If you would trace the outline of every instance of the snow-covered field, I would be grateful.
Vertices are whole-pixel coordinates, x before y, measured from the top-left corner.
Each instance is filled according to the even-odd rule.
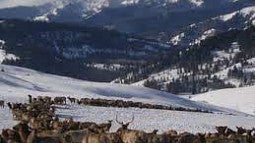
[[[133,114],[135,118],[134,123],[130,124],[130,128],[135,129],[144,130],[150,132],[157,128],[161,132],[166,131],[170,129],[176,130],[180,132],[185,132],[185,131],[194,133],[201,132],[216,132],[215,127],[220,125],[224,126],[226,125],[235,130],[235,126],[242,126],[246,128],[252,128],[255,124],[255,117],[249,116],[237,116],[221,114],[213,114],[199,113],[185,112],[173,111],[159,110],[155,110],[132,108],[118,108],[82,106],[68,106],[64,109],[57,112],[62,117],[74,117],[75,120],[82,121],[94,121],[99,123],[106,122],[110,119],[115,120],[116,113],[118,115],[118,119],[122,121],[130,121]],[[111,130],[115,131],[119,126],[115,121]]]
[[[195,101],[200,101],[209,103],[214,105],[228,108],[236,110],[250,114],[255,115],[255,86],[250,86],[252,87],[248,87],[229,89],[224,89],[215,91],[207,92],[209,93],[200,94],[196,96],[195,96],[191,99]]]
[[[126,85],[103,83],[88,82],[70,78],[57,76],[43,73],[19,67],[0,65],[0,69],[4,69],[4,72],[0,72],[0,100],[4,100],[7,102],[26,102],[28,93],[34,96],[70,96],[80,98],[85,97],[94,98],[119,99],[145,102],[147,103],[168,105],[185,107],[186,108],[201,108],[207,110],[215,111],[215,114],[184,112],[159,110],[155,110],[131,108],[112,108],[71,105],[69,104],[57,110],[57,114],[62,118],[72,117],[76,120],[83,121],[105,122],[110,119],[114,119],[116,114],[119,114],[119,118],[123,120],[128,120],[134,113],[135,121],[130,127],[136,129],[140,129],[148,131],[155,129],[162,131],[170,129],[175,129],[179,131],[198,132],[203,132],[214,131],[215,126],[220,125],[226,125],[231,127],[240,126],[250,128],[255,125],[255,117],[229,109],[218,107],[181,98],[171,94],[146,88]],[[10,127],[15,123],[9,110],[6,108],[4,109],[0,109],[0,130],[3,128]],[[112,130],[117,129],[117,124],[115,122]]]

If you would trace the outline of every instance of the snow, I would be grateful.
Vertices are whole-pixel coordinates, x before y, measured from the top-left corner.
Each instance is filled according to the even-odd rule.
[[[223,21],[228,21],[234,18],[235,16],[240,15],[243,17],[245,17],[250,16],[250,20],[253,20],[255,17],[255,6],[249,6],[251,7],[247,7],[242,9],[238,11],[233,12],[228,14],[219,16],[219,17],[213,19],[219,19]]]
[[[218,61],[231,60],[231,56],[233,59],[237,54],[241,52],[239,43],[237,42],[233,42],[230,49],[228,51],[222,50],[218,51],[220,50],[213,51],[212,53],[214,57],[213,61],[216,62]]]
[[[67,105],[66,109],[60,110],[57,112],[61,118],[70,117],[74,117],[74,120],[79,121],[94,121],[98,123],[106,122],[110,119],[115,120],[116,113],[118,115],[118,119],[122,121],[130,121],[130,120],[134,114],[135,119],[133,123],[129,125],[131,129],[146,130],[144,131],[150,132],[155,129],[159,129],[159,132],[168,131],[166,130],[173,129],[179,132],[190,132],[194,133],[201,132],[205,133],[206,132],[216,132],[215,126],[228,126],[233,129],[235,129],[235,126],[241,126],[246,128],[250,128],[254,126],[255,122],[254,117],[248,116],[238,116],[218,114],[193,113],[189,112],[170,111],[158,110],[154,110],[131,108],[112,108],[84,106],[73,105],[71,106]],[[117,123],[113,121],[113,126],[111,131],[115,131],[119,127]]]
[[[181,33],[181,34],[175,36],[170,40],[172,44],[173,42],[173,45],[178,45],[179,43],[180,42],[181,42],[183,37],[185,37],[185,33]]]
[[[11,66],[4,65],[0,65],[0,69],[4,69],[4,72],[0,72],[0,95],[11,96],[19,96],[23,97],[24,95],[31,94],[37,96],[37,95],[60,96],[66,95],[67,96],[73,96],[79,98],[85,97],[92,98],[114,99],[118,99],[136,101],[154,104],[169,105],[177,107],[192,108],[200,108],[206,110],[212,110],[218,112],[223,109],[215,107],[194,102],[184,99],[178,97],[172,94],[143,87],[139,87],[127,85],[117,84],[101,83],[84,81],[71,78],[58,76],[47,74],[42,73],[35,71],[23,68]],[[15,93],[15,95],[12,94]]]
[[[97,69],[111,71],[115,71],[120,70],[125,68],[123,65],[119,64],[111,64],[97,63],[93,63],[85,65],[88,67],[96,68]]]
[[[230,14],[223,15],[219,17],[222,21],[227,21],[231,20],[235,15],[236,17],[237,12],[232,12],[234,13],[228,13]]]
[[[236,110],[250,114],[255,115],[255,98],[254,94],[255,90],[255,86],[250,86],[252,87],[247,87],[231,89],[224,89],[216,91],[211,91],[207,93],[197,95],[191,99],[195,101],[200,101],[209,103],[214,105],[228,108]]]
[[[43,14],[45,15],[35,17],[34,20],[35,21],[49,22],[48,14]]]
[[[0,41],[0,65],[4,60],[8,59],[6,60],[16,60],[20,59],[16,56],[12,54],[6,53],[6,51],[2,49],[5,43],[5,41],[1,40]]]
[[[124,0],[124,1],[120,3],[123,5],[131,5],[136,4],[140,1],[138,0]]]
[[[219,79],[224,80],[225,80],[225,83],[231,83],[231,84],[236,86],[236,88],[237,86],[238,88],[241,83],[241,79],[237,79],[228,77],[228,72],[231,68],[232,71],[234,67],[235,67],[242,69],[242,70],[245,74],[249,74],[253,72],[254,74],[255,70],[255,65],[254,67],[255,62],[255,58],[250,58],[252,59],[248,59],[247,62],[251,63],[252,65],[245,66],[241,67],[242,66],[241,63],[236,63],[230,66],[225,68],[222,70],[218,72],[213,74],[214,75],[216,75]],[[234,49],[233,48],[233,53],[229,54],[233,56],[234,55],[239,52],[240,52],[238,48]],[[213,60],[217,60],[215,61],[222,59],[222,57],[220,58],[221,57],[217,57]],[[222,55],[226,57],[230,57],[229,55],[225,53],[225,54]]]
[[[128,120],[133,115],[135,116],[135,120],[130,128],[151,131],[158,128],[161,132],[170,129],[175,129],[179,131],[200,132],[215,132],[214,127],[220,125],[226,125],[231,127],[240,126],[251,128],[255,123],[255,117],[236,111],[214,106],[208,104],[196,102],[181,98],[171,94],[142,87],[138,87],[126,85],[90,82],[64,77],[52,75],[14,66],[0,65],[0,69],[4,69],[4,72],[0,72],[0,100],[4,100],[7,102],[27,102],[27,95],[30,94],[34,96],[70,96],[78,98],[86,97],[93,98],[115,99],[119,99],[137,101],[154,104],[159,104],[177,106],[188,108],[196,108],[209,109],[215,112],[214,114],[204,113],[185,112],[161,110],[130,108],[97,107],[78,105],[72,105],[68,104],[58,109],[56,114],[62,119],[72,117],[76,120],[83,121],[105,122],[110,119],[114,119],[117,113],[119,116],[120,120]],[[0,130],[4,128],[10,127],[16,123],[12,118],[11,112],[6,107],[5,109],[0,109],[1,120],[0,118]],[[119,127],[114,123],[112,130],[114,130]]]
[[[204,40],[208,38],[209,37],[211,37],[215,35],[216,33],[216,29],[212,28],[212,29],[207,30],[203,32],[203,34],[192,42],[191,41],[190,45],[200,44],[202,40]]]
[[[191,3],[197,6],[202,6],[203,3],[204,5],[204,1],[202,0],[190,0]]]

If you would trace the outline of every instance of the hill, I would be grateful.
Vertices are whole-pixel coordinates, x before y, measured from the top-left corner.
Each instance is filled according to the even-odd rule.
[[[71,117],[77,121],[91,121],[99,123],[105,122],[110,119],[115,119],[115,115],[117,114],[121,120],[129,120],[134,114],[135,118],[134,122],[129,126],[133,129],[138,129],[148,131],[159,128],[160,132],[170,129],[175,129],[178,131],[186,131],[194,133],[201,132],[215,132],[215,126],[226,125],[234,129],[236,125],[248,128],[254,127],[254,117],[237,111],[227,109],[200,103],[177,97],[171,94],[142,87],[136,87],[132,86],[115,84],[90,82],[64,77],[47,74],[23,68],[11,66],[1,65],[0,68],[5,70],[0,73],[0,99],[9,102],[28,102],[27,94],[30,94],[34,96],[49,96],[53,97],[58,96],[69,96],[79,98],[87,97],[90,98],[118,99],[137,101],[148,103],[170,105],[175,106],[179,106],[187,108],[198,108],[209,109],[215,113],[200,113],[181,111],[158,110],[150,109],[128,108],[100,107],[72,104],[68,102],[67,105],[60,106],[57,109],[57,115],[61,119],[69,118]],[[3,109],[0,109],[1,117],[1,122],[0,129],[13,126],[16,123],[12,119],[11,113],[7,107]],[[112,130],[116,130],[118,128],[118,124],[114,122]]]
[[[227,108],[236,110],[250,114],[255,115],[255,107],[254,103],[255,101],[255,97],[254,95],[255,87],[253,86],[249,87],[247,87],[232,89],[225,89],[207,92],[207,93],[196,95],[193,98],[192,96],[192,100],[197,101],[203,102],[211,104],[218,106],[225,107]]]

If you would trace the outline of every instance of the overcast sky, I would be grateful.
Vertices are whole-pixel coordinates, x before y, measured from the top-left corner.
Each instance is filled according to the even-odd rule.
[[[12,7],[17,6],[27,6],[40,5],[47,2],[54,1],[52,0],[0,0],[0,8]]]

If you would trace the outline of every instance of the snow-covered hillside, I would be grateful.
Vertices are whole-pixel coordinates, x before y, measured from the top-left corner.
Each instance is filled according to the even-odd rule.
[[[238,112],[211,106],[206,104],[202,104],[188,100],[180,98],[172,94],[164,92],[143,87],[132,86],[128,85],[117,84],[101,83],[84,81],[70,78],[52,75],[14,66],[0,65],[0,69],[4,69],[4,72],[0,72],[0,98],[7,99],[14,97],[23,99],[25,95],[31,94],[37,96],[41,95],[46,96],[71,96],[80,98],[83,97],[93,98],[114,99],[120,99],[124,100],[137,101],[154,104],[168,105],[178,107],[190,108],[194,109],[199,108],[204,110],[208,110],[216,112],[227,113],[231,113],[238,114]]]
[[[217,35],[219,33],[230,30],[231,29],[243,29],[250,25],[255,23],[255,6],[248,6],[237,11],[233,11],[233,12],[222,15],[205,20],[198,23],[194,23],[185,28],[178,34],[172,37],[169,42],[175,45],[191,45],[198,44],[203,40],[209,37]]]
[[[134,129],[139,129],[147,131],[151,131],[158,128],[161,132],[170,129],[175,129],[182,132],[185,131],[196,133],[197,132],[215,132],[215,126],[226,125],[234,129],[237,126],[242,126],[250,129],[255,123],[255,118],[252,116],[238,112],[205,104],[199,103],[176,97],[177,96],[171,94],[149,89],[142,87],[138,87],[123,85],[104,83],[97,83],[78,80],[70,78],[46,74],[24,68],[2,65],[0,67],[5,72],[0,72],[0,100],[4,100],[7,102],[25,102],[28,100],[26,95],[31,94],[34,96],[42,95],[55,96],[70,96],[80,98],[85,97],[96,98],[119,99],[138,101],[159,104],[179,106],[191,108],[204,108],[223,113],[221,114],[215,113],[217,114],[186,112],[173,111],[129,108],[96,107],[88,106],[72,105],[68,104],[57,109],[57,115],[61,118],[67,118],[72,117],[76,120],[81,121],[92,121],[100,123],[105,122],[110,119],[115,119],[115,115],[118,114],[121,120],[129,120],[134,114],[135,118],[134,123],[132,123],[130,127]],[[10,127],[16,123],[13,120],[8,108],[0,109],[1,118],[0,121],[0,129]],[[115,121],[111,130],[115,130],[119,127]]]
[[[193,99],[191,100],[204,102],[218,106],[220,106],[236,110],[241,111],[246,113],[255,115],[255,91],[255,86],[250,86],[252,87],[247,87],[231,89],[224,89],[215,91],[211,91],[207,93],[197,95],[192,98]]]

